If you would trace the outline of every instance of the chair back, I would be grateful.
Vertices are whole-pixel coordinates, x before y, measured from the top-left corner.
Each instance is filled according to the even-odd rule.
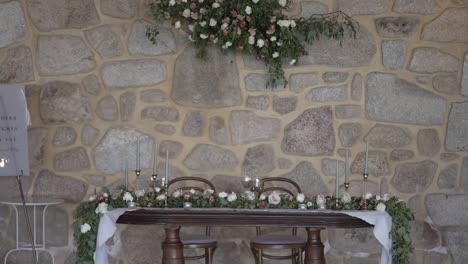
[[[267,178],[262,178],[262,187],[259,192],[259,195],[265,193],[269,193],[274,191],[278,191],[284,193],[295,196],[299,193],[303,193],[299,185],[294,181],[290,179],[281,177],[265,177]],[[262,231],[261,227],[256,227],[256,231],[257,235],[261,235]],[[297,228],[293,227],[291,231],[292,231],[292,235],[297,235]],[[265,185],[269,185],[271,184],[273,186],[267,187],[265,189]]]
[[[199,184],[194,184],[197,183],[203,183],[200,185],[204,185],[208,187],[215,192],[216,192],[215,186],[209,181],[205,179],[200,177],[190,176],[183,176],[185,177],[181,177],[170,180],[168,184],[168,188],[170,188],[172,184],[173,185],[178,182],[184,182],[184,186],[183,184],[180,188],[177,188],[177,190],[182,190],[186,191],[192,189],[201,193],[203,193],[206,189],[201,188]],[[190,184],[188,185],[187,186],[185,182],[189,182]]]

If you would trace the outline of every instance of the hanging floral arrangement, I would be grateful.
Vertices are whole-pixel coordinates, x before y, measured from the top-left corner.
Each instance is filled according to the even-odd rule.
[[[322,37],[338,40],[340,45],[346,36],[355,38],[356,32],[355,27],[357,23],[351,18],[342,12],[338,11],[326,14],[314,15],[308,18],[289,18],[285,13],[291,4],[291,0],[156,0],[150,4],[150,11],[156,20],[170,20],[174,27],[187,33],[190,39],[197,50],[197,57],[202,59],[206,58],[207,53],[206,49],[211,45],[219,45],[224,51],[237,50],[255,57],[258,61],[262,61],[267,65],[270,76],[267,86],[286,85],[285,73],[283,67],[289,65],[296,65],[300,56],[309,55],[304,46],[304,42],[310,44]],[[147,30],[146,35],[153,43],[157,43],[158,30],[155,26]]]

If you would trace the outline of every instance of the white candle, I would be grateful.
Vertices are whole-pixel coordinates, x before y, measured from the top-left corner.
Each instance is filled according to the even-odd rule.
[[[349,173],[348,169],[349,165],[349,149],[346,149],[346,153],[345,166],[345,183],[349,183]]]
[[[156,143],[154,145],[153,167],[153,175],[157,175],[157,161],[158,151],[158,147]]]
[[[166,185],[168,184],[169,180],[169,152],[167,148],[166,150],[166,156],[165,171]]]
[[[136,153],[136,169],[137,171],[140,170],[140,146],[139,139],[137,140]]]
[[[339,163],[340,162],[336,161],[336,198],[340,197],[339,196]]]
[[[125,189],[128,190],[128,160],[126,160],[125,165]]]
[[[364,174],[368,174],[368,149],[369,143],[370,142],[366,141],[366,146],[365,159],[365,163]]]

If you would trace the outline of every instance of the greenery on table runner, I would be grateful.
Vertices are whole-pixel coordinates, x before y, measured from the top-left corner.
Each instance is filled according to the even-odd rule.
[[[339,41],[340,46],[347,34],[355,39],[356,34],[354,20],[340,11],[312,16],[308,18],[289,18],[285,13],[291,4],[292,0],[155,0],[150,5],[150,11],[156,20],[169,19],[174,27],[189,34],[190,39],[197,50],[197,57],[206,59],[207,49],[212,44],[220,46],[224,51],[233,50],[238,50],[246,54],[254,56],[258,61],[262,61],[267,65],[270,76],[267,86],[274,87],[281,84],[286,85],[285,73],[283,68],[287,65],[295,65],[300,56],[308,54],[303,43],[311,44],[323,37]],[[154,26],[147,29],[146,35],[153,43],[157,43],[158,30]]]
[[[182,208],[188,201],[193,208],[228,208],[251,209],[283,208],[298,209],[300,204],[305,204],[308,210],[318,209],[322,206],[334,210],[370,210],[387,211],[392,218],[392,227],[391,234],[393,242],[392,253],[393,263],[400,264],[410,264],[410,254],[412,250],[412,244],[410,234],[410,223],[415,218],[413,214],[404,202],[395,197],[367,194],[363,197],[351,197],[348,193],[344,193],[337,201],[334,197],[321,195],[310,197],[299,194],[295,196],[283,193],[273,192],[266,195],[262,195],[249,191],[242,193],[229,193],[223,192],[215,193],[211,190],[205,190],[202,194],[193,190],[188,191],[178,190],[167,197],[158,187],[154,192],[146,193],[142,190],[129,192],[122,186],[112,193],[104,187],[101,193],[90,196],[89,200],[81,202],[75,210],[74,215],[75,220],[73,224],[75,241],[77,248],[77,263],[83,264],[94,263],[98,227],[101,216],[109,210],[116,208],[125,208],[129,202],[135,202],[138,207],[145,208],[165,208],[167,203],[168,208]]]

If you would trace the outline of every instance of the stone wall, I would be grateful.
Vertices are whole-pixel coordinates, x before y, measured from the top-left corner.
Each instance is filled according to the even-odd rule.
[[[152,142],[160,144],[160,166],[167,148],[170,152],[172,178],[182,175],[199,175],[213,181],[221,190],[240,191],[240,173],[246,172],[261,176],[286,176],[298,181],[308,195],[333,192],[333,167],[337,159],[344,166],[344,149],[349,147],[351,155],[351,193],[361,194],[365,139],[370,141],[370,191],[374,193],[392,193],[407,201],[416,214],[412,237],[416,248],[412,263],[468,263],[468,231],[468,99],[468,0],[345,0],[295,1],[290,13],[294,16],[306,16],[341,9],[360,23],[356,39],[346,39],[341,47],[335,41],[321,40],[306,48],[310,55],[301,58],[299,66],[286,68],[289,85],[265,90],[265,68],[262,63],[238,54],[222,55],[218,49],[209,49],[208,61],[197,60],[187,37],[163,24],[157,46],[145,39],[145,27],[152,22],[142,0],[10,0],[0,0],[0,83],[24,83],[33,124],[29,131],[30,157],[32,176],[24,181],[28,194],[44,194],[65,198],[66,204],[50,208],[46,222],[50,225],[47,244],[54,249],[58,263],[73,263],[72,212],[77,203],[102,186],[113,186],[122,183],[125,159],[133,166],[136,138],[141,140],[143,176],[151,174]],[[327,254],[328,263],[378,263],[380,248],[369,230],[331,230],[322,233],[330,248]],[[122,247],[111,263],[159,263],[161,231],[159,227],[122,226],[114,248]],[[247,246],[254,229],[242,228],[215,230],[221,243],[215,255],[216,263],[254,263]],[[13,245],[14,216],[11,209],[0,206],[0,257]],[[1,178],[0,194],[9,195],[16,193],[15,180]],[[24,263],[25,256],[16,254],[9,263]]]

